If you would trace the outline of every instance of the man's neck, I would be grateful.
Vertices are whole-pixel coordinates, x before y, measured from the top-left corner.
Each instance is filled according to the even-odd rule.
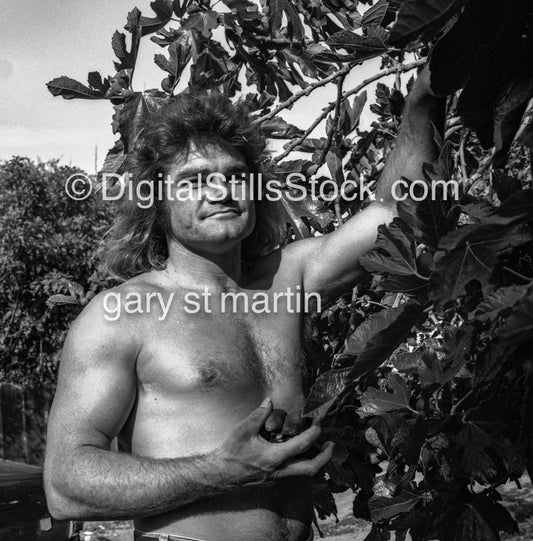
[[[206,254],[194,251],[173,241],[169,247],[169,255],[165,271],[171,279],[177,282],[181,287],[202,288],[206,287],[213,291],[219,290],[223,291],[234,288],[242,283],[243,275],[240,244],[229,251],[219,254]]]

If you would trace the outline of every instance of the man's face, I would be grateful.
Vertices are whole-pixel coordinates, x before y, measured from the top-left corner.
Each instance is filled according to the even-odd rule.
[[[188,155],[179,157],[167,172],[172,180],[171,200],[166,202],[169,211],[171,230],[169,234],[171,239],[194,251],[209,253],[223,253],[235,247],[252,232],[255,224],[255,207],[250,193],[248,176],[249,170],[244,158],[240,153],[233,154],[215,144],[208,144],[200,147],[192,143]],[[231,185],[232,177],[239,181]]]

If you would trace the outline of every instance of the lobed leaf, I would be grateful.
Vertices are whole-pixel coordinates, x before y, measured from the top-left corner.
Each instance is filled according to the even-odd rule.
[[[151,18],[143,16],[140,17],[139,23],[141,30],[141,36],[156,32],[165,26],[171,19],[173,12],[173,4],[172,0],[155,0],[150,3],[152,10],[156,13],[156,17]]]
[[[479,424],[469,420],[456,436],[455,441],[455,448],[458,453],[460,462],[463,469],[471,478],[483,484],[502,483],[509,479],[516,479],[520,477],[525,469],[523,458],[510,446],[510,442],[503,437],[491,434]]]
[[[285,15],[287,19],[287,28],[290,38],[294,39],[294,41],[300,42],[304,39],[305,35],[304,29],[299,14],[294,5],[290,0],[267,0],[267,13],[269,24],[270,34],[275,38],[282,28],[283,16]]]
[[[334,369],[321,374],[316,380],[312,386],[303,409],[303,415],[308,417],[319,418],[323,418],[345,387],[346,377],[349,373],[349,369]]]
[[[511,312],[502,326],[497,332],[497,335],[501,337],[506,344],[511,344],[515,346],[530,340],[533,335],[533,288],[529,287],[526,293],[521,296],[514,305]],[[515,290],[515,297],[518,293]]]
[[[423,311],[421,305],[415,302],[409,302],[395,308],[388,308],[372,316],[359,327],[354,334],[347,339],[343,350],[339,356],[339,361],[344,357],[357,355],[349,375],[350,384],[357,379],[374,371],[386,360],[409,334],[420,318]]]
[[[373,24],[381,25],[389,7],[389,3],[388,0],[379,0],[373,5],[363,14],[361,23],[363,26],[367,26]]]
[[[66,76],[59,77],[45,84],[53,96],[60,96],[66,99],[74,99],[78,98],[85,99],[102,99],[105,97],[101,90],[97,90],[93,88],[90,88]]]
[[[163,54],[156,54],[154,57],[154,63],[171,75],[170,85],[173,86],[179,81],[181,75],[192,56],[192,47],[191,38],[189,33],[185,33],[168,46],[169,56],[168,60]]]
[[[496,106],[494,121],[494,152],[493,162],[495,167],[501,167],[505,165],[508,153],[514,140],[529,102],[533,96],[533,78],[529,74],[518,77],[509,85]]]
[[[403,47],[420,37],[427,41],[431,39],[442,29],[446,22],[462,8],[465,0],[406,0],[399,11],[397,20],[391,31],[389,43],[399,47]]]
[[[465,287],[473,280],[477,280],[484,288],[488,283],[499,255],[510,248],[526,243],[533,238],[530,232],[524,230],[520,227],[508,227],[496,224],[478,224],[465,226],[450,233],[441,239],[434,261],[434,270],[430,277],[431,291],[430,295],[433,300],[440,302],[447,302],[455,299],[465,293]]]
[[[515,306],[517,302],[523,298],[528,293],[530,288],[525,285],[514,285],[500,288],[493,291],[488,292],[484,300],[480,302],[475,312],[475,319],[482,322],[494,320],[503,313],[508,311]]]
[[[387,379],[387,385],[393,392],[388,392],[374,388],[369,388],[361,395],[360,400],[362,405],[357,411],[360,416],[363,417],[378,415],[392,411],[402,409],[411,409],[409,405],[410,395],[410,390],[402,377],[398,374],[392,372]]]
[[[402,513],[406,513],[413,509],[421,500],[421,495],[408,489],[404,489],[396,496],[391,498],[385,497],[371,498],[368,503],[373,522],[377,522],[390,519]]]
[[[263,121],[260,126],[267,137],[273,138],[286,139],[301,135],[304,132],[299,128],[289,123],[281,117],[277,116],[271,119]]]
[[[199,11],[192,14],[182,22],[182,29],[187,30],[193,30],[202,34],[206,38],[210,38],[213,30],[219,26],[219,15],[216,11],[210,10],[205,11]]]
[[[428,285],[428,277],[422,274],[417,265],[417,252],[413,232],[401,219],[396,218],[389,226],[380,225],[378,229],[378,236],[376,242],[376,249],[369,252],[360,258],[360,262],[370,272],[383,273],[383,280],[379,288],[394,292],[403,292],[413,294],[426,292]]]

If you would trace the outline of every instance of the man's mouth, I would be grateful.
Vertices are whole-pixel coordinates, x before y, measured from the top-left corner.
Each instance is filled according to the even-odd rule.
[[[228,209],[224,209],[218,210],[208,215],[208,217],[224,215],[239,215],[241,214],[238,210],[229,208]]]

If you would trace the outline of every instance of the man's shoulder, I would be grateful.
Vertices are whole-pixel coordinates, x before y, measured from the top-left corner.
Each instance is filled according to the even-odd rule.
[[[80,315],[87,317],[92,317],[102,313],[105,309],[107,300],[111,298],[116,299],[122,305],[135,295],[143,295],[149,293],[165,292],[161,281],[154,272],[146,272],[100,292],[94,297],[84,309]]]
[[[163,296],[169,291],[160,276],[154,272],[146,272],[98,293],[84,308],[72,325],[70,334],[75,333],[86,333],[89,329],[94,329],[92,333],[105,335],[114,334],[118,340],[125,336],[134,337],[139,336],[138,330],[145,325],[145,304],[150,302],[151,297],[158,295]]]
[[[124,303],[123,299],[116,303],[130,288],[124,284],[119,285],[102,291],[89,302],[71,325],[64,343],[61,356],[61,365],[77,366],[80,370],[84,367],[98,367],[102,363],[112,362],[112,366],[119,366],[121,358],[129,366],[135,366],[129,361],[135,359],[142,345],[140,339],[141,335],[133,318],[123,317],[115,317],[117,306],[123,307]]]
[[[148,281],[140,276],[138,276],[110,288],[100,291],[84,308],[74,322],[71,328],[72,333],[82,328],[88,331],[89,327],[101,331],[106,328],[110,328],[114,331],[118,331],[121,327],[126,327],[132,323],[131,319],[125,317],[117,318],[110,317],[110,313],[119,307],[123,307],[128,298],[135,292],[140,293],[150,290],[150,285]]]

